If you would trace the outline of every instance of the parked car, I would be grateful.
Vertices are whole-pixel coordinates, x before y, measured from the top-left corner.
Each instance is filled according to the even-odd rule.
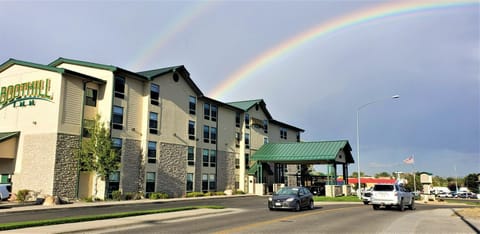
[[[1,201],[6,200],[11,196],[11,185],[9,184],[0,184],[0,199]]]
[[[313,195],[307,188],[303,187],[284,187],[279,190],[273,194],[273,196],[268,198],[268,207],[270,210],[281,209],[287,209],[295,211],[299,211],[303,208],[313,209],[314,207]]]
[[[367,205],[371,202],[372,190],[374,188],[369,188],[369,189],[362,191],[362,195],[361,195],[363,203],[366,205]]]
[[[451,193],[441,192],[437,195],[437,197],[442,198],[452,198],[453,196]]]
[[[378,210],[381,206],[385,206],[388,209],[392,207],[392,206],[396,206],[400,211],[404,211],[406,205],[409,209],[414,210],[415,208],[415,201],[413,193],[405,189],[402,184],[398,183],[394,184],[377,184],[373,187],[371,199],[371,203],[374,210]]]

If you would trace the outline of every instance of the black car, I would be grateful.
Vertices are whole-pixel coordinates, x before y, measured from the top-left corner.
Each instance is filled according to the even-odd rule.
[[[314,207],[313,195],[307,188],[303,187],[283,187],[275,193],[274,192],[273,196],[268,198],[268,207],[270,210],[281,209],[287,209],[295,211],[299,211],[303,208],[313,209]]]

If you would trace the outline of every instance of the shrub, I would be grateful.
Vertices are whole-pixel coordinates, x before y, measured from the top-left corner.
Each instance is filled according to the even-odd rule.
[[[215,192],[215,195],[219,196],[226,195],[224,192],[218,191],[219,192]]]
[[[241,190],[236,190],[235,189],[234,194],[238,195],[239,194],[244,194],[246,193]]]
[[[122,197],[121,191],[115,190],[117,191],[112,191],[112,199],[115,200],[120,201]]]
[[[21,202],[25,202],[28,195],[30,191],[31,190],[25,189],[21,189],[23,190],[19,190],[17,193],[17,200],[19,200]]]
[[[168,194],[161,192],[154,192],[156,193],[151,193],[149,197],[149,198],[153,200],[158,199],[166,199],[168,198]]]
[[[201,192],[189,192],[191,193],[187,193],[187,197],[201,197],[205,196],[205,194]]]
[[[124,194],[123,197],[124,200],[133,200],[135,196],[135,193],[131,192],[128,192]]]

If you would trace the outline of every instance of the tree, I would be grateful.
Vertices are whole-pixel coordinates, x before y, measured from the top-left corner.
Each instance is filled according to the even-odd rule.
[[[89,137],[85,137],[82,142],[79,153],[80,169],[86,171],[95,172],[95,191],[94,195],[96,198],[97,192],[97,186],[99,178],[103,179],[108,184],[109,175],[113,172],[118,170],[120,166],[120,160],[119,153],[112,146],[112,142],[110,136],[110,131],[106,128],[104,123],[100,121],[100,117],[98,114],[94,121],[90,122],[90,126],[86,126]]]
[[[403,177],[409,182],[405,185],[405,188],[411,191],[421,191],[422,189],[422,185],[420,182],[420,174],[417,173],[413,174],[409,173],[405,173]],[[414,177],[412,176],[415,176],[415,184],[414,181]]]
[[[391,176],[391,174],[387,172],[383,172],[375,174],[374,178],[375,176],[375,178],[386,177],[390,178]]]
[[[478,174],[472,173],[468,175],[467,175],[464,180],[465,186],[466,187],[471,191],[475,193],[478,193],[479,188],[477,187],[479,186],[478,182],[479,178],[478,179]]]
[[[357,178],[358,176],[357,177],[358,173],[359,172],[352,172],[351,176],[349,177],[353,178]],[[365,177],[365,173],[364,172],[360,172],[360,177]]]

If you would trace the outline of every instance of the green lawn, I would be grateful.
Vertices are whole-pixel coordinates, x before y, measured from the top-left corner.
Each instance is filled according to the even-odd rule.
[[[0,231],[31,227],[70,223],[98,220],[118,218],[143,215],[162,213],[181,211],[199,209],[203,208],[216,209],[223,209],[223,206],[188,206],[190,207],[169,208],[154,210],[137,211],[98,215],[81,216],[73,217],[69,217],[54,219],[46,220],[30,221],[20,222],[4,223],[0,224]]]

